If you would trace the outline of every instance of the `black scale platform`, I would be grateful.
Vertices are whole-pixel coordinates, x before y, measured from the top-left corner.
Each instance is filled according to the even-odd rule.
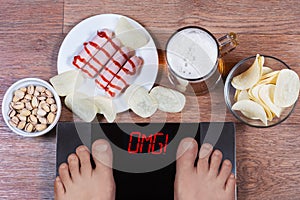
[[[200,146],[204,141],[215,144],[214,149],[220,149],[223,153],[223,159],[229,159],[233,164],[233,173],[235,173],[235,127],[233,123],[229,122],[223,123],[219,122],[186,123],[166,123],[162,124],[158,123],[145,124],[115,123],[107,124],[109,123],[81,123],[63,122],[57,124],[57,145],[56,170],[61,163],[66,162],[68,155],[74,152],[79,145],[84,144],[90,148],[92,143],[96,140],[100,138],[106,139],[110,141],[114,155],[114,176],[116,184],[116,200],[173,200],[173,187],[176,169],[176,153],[177,147],[181,139],[187,137],[194,137]]]

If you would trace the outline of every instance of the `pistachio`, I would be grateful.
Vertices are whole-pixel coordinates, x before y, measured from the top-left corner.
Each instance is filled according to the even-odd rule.
[[[25,116],[23,116],[19,114],[15,115],[18,117],[20,121],[26,121],[27,119],[27,117]]]
[[[11,121],[15,123],[16,124],[18,124],[20,120],[19,119],[17,116],[13,116],[11,119]]]
[[[25,93],[27,92],[27,88],[26,87],[23,87],[19,89]]]
[[[34,123],[34,125],[38,123],[38,120],[36,116],[32,115],[29,116],[29,120],[33,125]]]
[[[37,114],[37,115],[42,116],[42,117],[46,115],[48,113],[46,111],[42,109],[38,109]]]
[[[51,90],[50,92],[47,88],[45,91],[46,96],[49,97],[53,97],[53,94],[51,92]]]
[[[50,107],[46,104],[45,103],[42,107],[42,109],[48,113],[50,112]]]
[[[17,96],[14,96],[12,102],[16,103],[17,102],[20,100]]]
[[[33,108],[37,108],[39,104],[37,97],[34,96],[31,101],[31,102]]]
[[[33,108],[30,102],[26,102],[25,104],[25,108],[29,110],[32,110]]]
[[[41,93],[45,91],[46,90],[45,87],[41,86],[36,86],[36,91],[40,92]]]
[[[18,125],[17,124],[17,128],[22,130],[22,128],[23,130],[26,125],[26,121],[20,121]]]
[[[26,123],[25,130],[27,132],[32,132],[34,127],[33,124],[29,123],[27,125]]]
[[[36,124],[35,129],[38,131],[42,131],[46,129],[47,127],[47,125],[45,124]]]
[[[25,92],[21,90],[16,90],[14,93],[15,96],[20,99],[23,99],[25,95]]]
[[[55,113],[57,110],[57,105],[56,104],[52,104],[50,107],[51,112]]]
[[[16,102],[15,104],[14,102],[13,108],[17,110],[20,110],[24,108],[25,107],[23,102]]]
[[[40,95],[40,94],[36,89],[33,94],[35,97],[36,95],[36,97]]]
[[[49,106],[49,104],[45,101],[40,101],[38,108],[42,108],[44,106]]]
[[[27,99],[23,99],[19,102],[25,103],[24,104],[29,101]]]
[[[9,124],[14,127],[17,127],[17,123],[16,125],[12,120],[9,120]]]
[[[26,94],[24,98],[28,100],[31,100],[32,99],[32,95],[30,94]]]
[[[9,114],[8,114],[10,118],[11,118],[16,115],[16,111],[13,109],[12,108],[9,112]]]
[[[50,112],[47,117],[48,124],[52,124],[55,118],[55,114],[51,112]]]
[[[46,97],[45,96],[39,96],[36,98],[40,101],[42,101],[46,100]]]
[[[23,109],[19,112],[21,116],[28,116],[32,113],[30,111],[24,108],[25,109]]]
[[[27,90],[28,94],[33,95],[35,90],[35,87],[32,85],[31,85],[27,87]]]
[[[46,102],[51,105],[52,104],[56,103],[54,102],[56,101],[52,98],[47,98]]]
[[[43,124],[47,124],[47,119],[44,117],[42,117],[38,116],[38,118],[39,122]]]
[[[13,106],[14,106],[14,102],[11,102],[9,106],[10,109],[14,109]]]
[[[38,108],[34,108],[32,111],[33,116],[34,115],[37,115]]]

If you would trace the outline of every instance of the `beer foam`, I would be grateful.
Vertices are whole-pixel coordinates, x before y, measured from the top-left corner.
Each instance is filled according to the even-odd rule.
[[[167,57],[168,64],[172,71],[183,78],[188,79],[199,79],[204,77],[214,70],[218,57],[218,47],[216,42],[214,38],[210,34],[205,31],[201,29],[195,28],[188,28],[182,30],[174,35],[170,40],[168,44],[166,49]]]

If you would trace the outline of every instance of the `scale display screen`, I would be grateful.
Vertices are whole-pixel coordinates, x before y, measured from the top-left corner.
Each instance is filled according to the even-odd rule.
[[[84,123],[62,122],[57,124],[57,149],[56,172],[60,164],[67,161],[68,155],[75,152],[75,150],[79,145],[84,144],[90,148],[94,141],[101,138],[109,141],[112,147],[114,159],[113,162],[113,171],[116,184],[116,199],[119,200],[161,199],[168,200],[174,199],[173,194],[173,188],[176,170],[176,153],[180,140],[186,137],[191,137],[195,138],[199,146],[205,142],[213,143],[215,149],[220,149],[223,153],[223,159],[229,159],[233,164],[233,173],[235,173],[235,128],[233,123],[229,122],[223,123],[219,122],[185,123],[139,123],[135,124],[131,123]]]

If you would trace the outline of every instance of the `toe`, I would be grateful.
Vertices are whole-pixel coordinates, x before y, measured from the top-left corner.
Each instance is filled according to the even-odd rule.
[[[180,143],[177,150],[177,154],[176,169],[178,173],[184,172],[183,173],[189,172],[193,172],[194,168],[195,169],[194,165],[197,155],[198,144],[197,143],[193,138],[184,138]]]
[[[92,173],[92,167],[90,159],[90,153],[87,147],[82,145],[76,149],[76,153],[79,159],[80,165],[80,171],[81,175],[86,176],[90,176]]]
[[[231,173],[232,167],[232,165],[230,161],[228,160],[224,160],[224,161],[221,168],[220,172],[218,176],[219,181],[220,179],[221,184],[225,186],[225,184],[227,180]]]
[[[222,152],[218,150],[215,150],[212,155],[211,158],[209,169],[210,176],[211,174],[213,177],[217,177],[219,172],[220,167],[222,160],[222,156],[223,158]]]
[[[67,185],[70,185],[72,182],[69,171],[68,165],[65,163],[64,163],[60,165],[59,169],[59,173],[60,179],[63,184],[65,188],[69,186]]]
[[[227,191],[233,200],[235,195],[235,190],[236,180],[234,174],[231,174],[228,179],[226,185],[226,193]]]
[[[79,161],[78,157],[74,154],[70,154],[72,155],[69,155],[68,159],[69,169],[71,176],[72,180],[76,180],[75,181],[79,178],[80,174],[79,167]]]
[[[212,145],[208,143],[203,143],[201,147],[199,153],[199,157],[198,161],[197,168],[198,173],[207,173],[209,168],[209,158],[212,152],[213,148],[213,146]]]
[[[63,194],[64,196],[65,190],[63,184],[61,181],[60,177],[56,177],[54,184],[54,189],[55,199],[58,200],[62,199]]]
[[[112,173],[112,163],[113,159],[112,150],[110,145],[107,141],[103,139],[99,139],[94,142],[92,146],[92,153],[96,166],[95,172],[105,172],[113,174]]]

